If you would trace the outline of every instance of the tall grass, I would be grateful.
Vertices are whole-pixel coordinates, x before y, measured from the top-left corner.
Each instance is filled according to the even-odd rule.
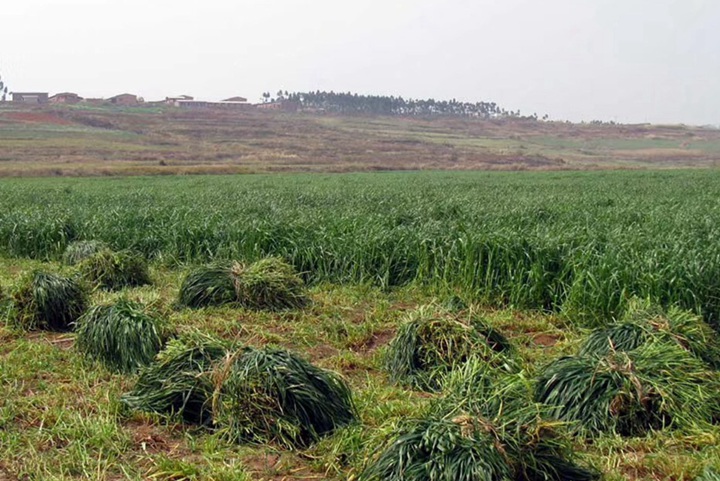
[[[0,254],[56,260],[72,240],[93,238],[119,249],[131,249],[166,264],[193,264],[236,259],[247,263],[273,255],[288,260],[308,281],[369,282],[386,288],[416,281],[489,304],[560,311],[590,325],[601,325],[622,314],[632,296],[695,311],[714,323],[720,315],[720,243],[720,171],[677,171],[669,172],[543,173],[433,173],[167,178],[4,180],[0,192]]]

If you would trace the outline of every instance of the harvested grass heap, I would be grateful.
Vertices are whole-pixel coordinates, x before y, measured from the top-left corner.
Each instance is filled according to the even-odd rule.
[[[697,477],[695,481],[720,481],[720,474],[715,469],[708,467],[704,471],[699,477]]]
[[[653,341],[674,343],[703,360],[714,368],[720,368],[720,341],[717,334],[702,318],[688,311],[673,307],[666,311],[645,301],[634,299],[625,315],[621,321],[604,329],[597,330],[590,334],[580,353],[583,356],[605,356],[614,351],[629,352],[646,343]]]
[[[66,331],[71,329],[72,325],[86,310],[88,301],[88,294],[86,288],[76,279],[40,271],[36,271],[22,279],[12,295],[12,314],[21,327],[29,330],[40,329],[58,331]]]
[[[229,304],[237,302],[237,296],[231,267],[227,266],[206,266],[195,269],[186,276],[181,285],[179,295],[179,304],[187,307],[196,308]]]
[[[140,255],[127,251],[115,252],[105,249],[82,261],[79,265],[80,271],[87,280],[100,288],[110,290],[117,290],[127,287],[132,287],[146,285],[151,283],[147,262]]]
[[[155,362],[142,370],[134,389],[122,398],[123,402],[132,409],[170,415],[179,415],[188,423],[208,425],[212,423],[211,402],[214,387],[212,381],[212,373],[214,366],[225,358],[231,347],[228,343],[197,333],[192,333],[179,338],[170,340],[164,350],[159,353]]]
[[[277,443],[290,448],[304,447],[338,428],[352,423],[356,416],[350,389],[344,381],[335,373],[321,369],[287,351],[270,348],[258,349],[246,348],[228,359],[224,367],[217,368],[214,376],[216,387],[213,405],[214,423],[228,439],[241,442]]]
[[[123,299],[114,304],[94,306],[79,319],[77,327],[77,349],[88,357],[102,363],[109,369],[120,372],[131,373],[151,363],[162,347],[166,338],[159,320],[146,313],[142,305]]]
[[[390,344],[386,359],[386,367],[393,381],[424,390],[436,390],[443,375],[477,355],[496,366],[510,368],[509,361],[503,354],[509,352],[510,346],[506,338],[500,333],[476,319],[461,320],[434,306],[424,306],[410,313],[394,339]]]
[[[246,266],[238,263],[231,266],[212,266],[200,268],[190,272],[181,285],[179,296],[179,305],[195,308],[236,303],[248,308],[260,310],[278,310],[300,308],[306,305],[308,301],[303,282],[291,266],[278,258],[267,258]]]
[[[361,481],[496,481],[500,480],[533,481],[537,480],[558,481],[562,480],[589,481],[599,478],[597,473],[574,462],[571,440],[556,422],[542,422],[543,406],[532,402],[530,383],[519,374],[498,376],[496,371],[488,369],[484,360],[475,358],[451,374],[445,387],[449,394],[432,408],[425,418],[405,421],[370,460],[360,477]]]
[[[96,254],[101,251],[108,249],[108,245],[103,242],[95,240],[85,240],[81,241],[76,241],[69,244],[66,249],[63,255],[63,262],[67,265],[75,265]]]
[[[643,435],[651,430],[713,422],[720,412],[717,393],[720,388],[720,378],[717,372],[709,370],[705,364],[675,343],[649,342],[629,352],[612,352],[605,357],[581,356],[561,358],[548,366],[538,380],[536,399],[551,406],[551,415],[556,418],[577,423],[577,430],[589,436],[605,432],[613,432],[625,436]]]

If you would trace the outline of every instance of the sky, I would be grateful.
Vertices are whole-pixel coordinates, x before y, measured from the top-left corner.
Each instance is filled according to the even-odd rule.
[[[240,95],[259,102],[262,92],[322,90],[470,101],[492,101],[507,109],[563,120],[704,124],[720,125],[720,0],[319,0],[3,0],[0,9],[0,73],[12,91],[72,91],[86,97],[107,97],[129,91],[152,101],[186,93],[207,101]]]

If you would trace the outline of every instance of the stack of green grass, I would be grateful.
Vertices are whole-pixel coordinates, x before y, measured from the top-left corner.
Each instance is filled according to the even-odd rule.
[[[76,265],[88,258],[91,257],[101,251],[108,249],[108,246],[104,242],[95,240],[84,240],[82,241],[76,241],[69,244],[66,249],[63,255],[63,262],[67,265]]]
[[[480,357],[493,366],[512,369],[512,360],[507,355],[510,351],[510,344],[501,333],[474,317],[462,319],[436,306],[422,306],[409,314],[391,343],[387,352],[386,367],[393,381],[405,385],[424,390],[436,390],[443,376],[472,357]]]
[[[636,302],[623,320],[616,325],[592,333],[578,356],[564,357],[550,364],[539,377],[536,394],[537,400],[551,406],[552,415],[556,418],[577,423],[577,429],[590,437],[607,431],[627,436],[642,435],[649,431],[671,427],[686,427],[715,421],[720,413],[720,402],[716,393],[720,390],[720,374],[712,368],[717,365],[717,339],[699,317],[673,309],[664,312],[645,303]]]
[[[712,468],[708,467],[695,481],[720,481],[720,473],[716,470]]]
[[[109,369],[125,373],[133,372],[146,365],[150,364],[162,347],[167,336],[159,319],[148,314],[142,305],[121,298],[117,303],[94,306],[80,318],[77,324],[77,348],[85,355],[104,364]]]
[[[359,478],[364,481],[422,481],[426,480],[449,481],[530,481],[539,480],[558,481],[573,480],[578,481],[593,480],[599,477],[596,472],[577,463],[569,435],[558,423],[543,421],[545,415],[543,406],[532,401],[531,383],[521,374],[498,374],[496,370],[489,369],[484,360],[475,358],[449,375],[444,386],[447,396],[436,403],[424,417],[403,422],[398,428],[371,458]]]
[[[187,275],[181,286],[179,296],[179,305],[195,308],[228,304],[237,304],[248,308],[260,310],[279,310],[300,308],[306,305],[308,300],[302,280],[290,265],[278,258],[266,258],[247,266],[237,263],[231,265],[209,266],[194,270]]]
[[[182,416],[186,421],[214,427],[227,439],[240,442],[274,443],[291,448],[304,447],[339,428],[352,422],[356,416],[349,387],[338,375],[317,367],[287,351],[269,348],[242,348],[199,334],[169,341],[167,348],[158,355],[157,361],[142,371],[134,390],[123,398],[125,403],[133,409]]]
[[[71,329],[73,324],[86,310],[88,302],[88,291],[82,283],[73,278],[40,271],[36,271],[22,278],[12,294],[12,307],[11,314],[22,328],[30,330],[39,329],[58,331],[66,331]]]
[[[103,249],[82,260],[78,265],[80,271],[85,279],[97,287],[108,290],[117,290],[125,288],[146,285],[151,283],[147,261],[141,256],[129,251],[114,252],[108,249]]]

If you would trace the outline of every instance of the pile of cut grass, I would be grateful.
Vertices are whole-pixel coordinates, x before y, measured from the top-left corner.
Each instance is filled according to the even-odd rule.
[[[128,287],[134,287],[146,285],[151,283],[147,261],[141,256],[129,251],[114,252],[108,249],[104,249],[87,258],[78,264],[79,269],[85,279],[99,288],[110,290],[118,290]]]
[[[550,481],[590,481],[600,478],[596,472],[577,463],[570,438],[558,423],[543,421],[545,407],[532,401],[531,383],[522,374],[507,374],[498,376],[482,359],[474,358],[448,376],[445,381],[447,396],[436,403],[424,417],[403,422],[399,427],[371,458],[360,476],[361,481],[416,481],[427,480],[450,481],[490,481],[503,480],[532,481],[540,479]]]
[[[629,352],[649,342],[665,342],[674,343],[701,359],[714,368],[720,368],[720,337],[701,317],[691,312],[674,307],[665,310],[647,301],[633,299],[625,315],[619,322],[605,328],[592,331],[580,352],[580,356],[605,356],[613,352]]]
[[[180,305],[193,308],[231,304],[237,304],[247,308],[259,310],[280,310],[301,308],[309,302],[303,281],[289,264],[277,258],[266,258],[247,266],[237,263],[230,265],[209,266],[193,270],[186,277],[181,284],[178,301]]]
[[[717,419],[720,409],[717,393],[720,388],[720,375],[715,371],[709,370],[705,363],[675,343],[661,342],[648,342],[629,352],[612,352],[604,356],[575,356],[562,358],[552,363],[541,373],[536,390],[536,399],[550,406],[552,417],[575,423],[578,431],[588,436],[609,432],[625,436],[643,435],[649,431],[673,427],[685,427],[710,423]]]
[[[696,478],[695,481],[720,481],[720,474],[714,469],[708,466],[701,475]]]
[[[291,448],[305,447],[337,429],[353,422],[357,418],[350,389],[343,379],[333,372],[321,369],[288,351],[271,348],[256,349],[247,348],[228,359],[225,366],[215,372],[216,391],[213,404],[214,422],[226,438],[240,442],[274,443]]]
[[[73,324],[86,310],[88,303],[88,293],[86,287],[76,279],[42,271],[35,271],[20,280],[12,295],[11,315],[22,328],[29,330],[39,329],[57,331],[67,331],[71,329]]]
[[[104,242],[95,240],[83,240],[73,242],[68,245],[63,255],[63,263],[67,265],[75,265],[104,250],[108,249],[108,246]]]
[[[76,344],[79,351],[90,358],[99,361],[109,369],[124,373],[131,373],[151,363],[162,347],[167,337],[160,320],[148,314],[141,304],[122,299],[113,304],[94,306],[78,320]]]
[[[454,368],[461,365],[472,357],[480,357],[495,366],[510,369],[512,362],[506,355],[510,350],[510,345],[506,338],[498,331],[475,318],[461,319],[433,305],[421,307],[410,313],[389,346],[386,358],[386,368],[394,382],[424,390],[435,390],[439,388],[442,377]]]
[[[194,424],[208,425],[212,424],[211,400],[214,389],[212,374],[215,365],[223,360],[232,348],[231,344],[199,333],[190,333],[169,341],[164,349],[158,354],[155,362],[143,369],[133,390],[121,399],[131,409],[180,417],[186,422]]]

